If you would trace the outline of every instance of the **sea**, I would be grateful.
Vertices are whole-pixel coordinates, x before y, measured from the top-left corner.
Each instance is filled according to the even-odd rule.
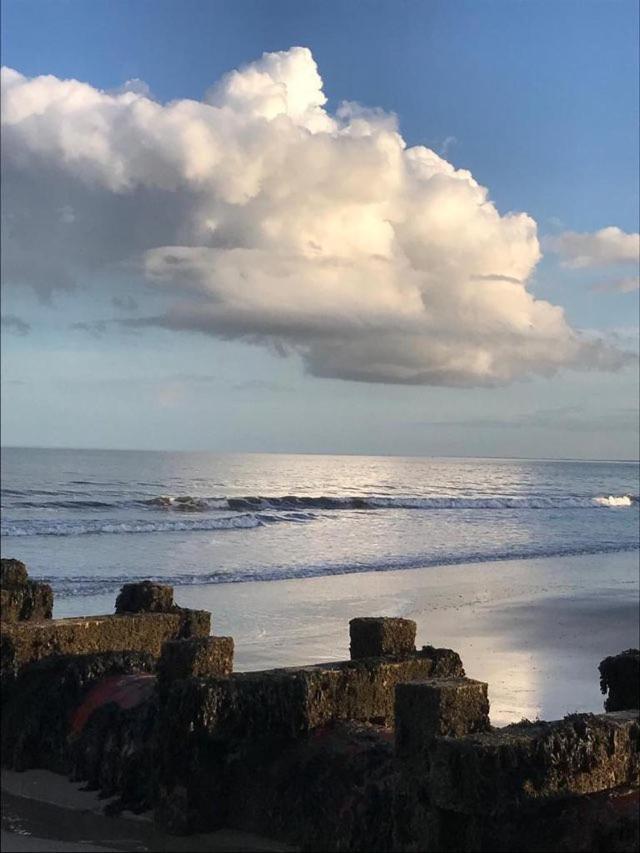
[[[4,448],[2,452],[1,554],[26,561],[32,577],[52,583],[57,600],[115,593],[124,582],[148,578],[180,586],[259,583],[270,584],[282,580],[541,557],[631,551],[639,549],[639,468],[637,462],[538,461],[512,459],[253,454],[221,455],[213,453]]]

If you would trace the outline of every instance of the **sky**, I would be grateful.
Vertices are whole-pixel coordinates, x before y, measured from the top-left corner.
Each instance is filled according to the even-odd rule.
[[[27,446],[614,459],[638,458],[638,9],[635,0],[563,0],[559,3],[510,0],[269,1],[163,0],[2,0],[2,444]]]

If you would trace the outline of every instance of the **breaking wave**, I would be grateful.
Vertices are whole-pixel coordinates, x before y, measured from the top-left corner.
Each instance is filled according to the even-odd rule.
[[[606,496],[597,497],[593,499],[594,503],[601,506],[612,507],[628,507],[638,503],[638,496],[629,496],[631,495],[617,496],[610,495]]]
[[[152,521],[107,521],[91,520],[54,522],[35,520],[8,522],[2,525],[1,532],[3,536],[72,536],[92,534],[125,534],[190,531],[209,531],[243,529],[259,527],[275,519],[264,515],[260,516],[246,514],[229,517],[194,520],[156,522]]]
[[[14,501],[11,506],[29,508],[89,510],[94,509],[141,508],[189,513],[220,511],[247,512],[301,510],[367,510],[390,509],[427,510],[449,509],[574,509],[598,507],[627,508],[638,504],[638,495],[562,496],[537,495],[515,496],[362,496],[304,496],[296,495],[274,496],[208,497],[185,495],[161,495],[150,498],[109,501],[100,500]]]
[[[555,509],[591,508],[595,506],[612,507],[629,507],[638,503],[638,497],[629,495],[588,497],[580,496],[460,496],[396,497],[374,496],[347,496],[343,497],[286,495],[282,496],[266,496],[224,497],[161,496],[140,502],[144,505],[156,508],[184,511],[200,511],[223,510],[246,511],[307,509],[318,510],[359,510],[396,509],[428,510],[443,509]]]

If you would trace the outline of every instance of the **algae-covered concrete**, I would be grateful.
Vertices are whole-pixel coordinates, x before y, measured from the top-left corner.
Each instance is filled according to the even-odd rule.
[[[0,618],[3,624],[11,622],[50,619],[52,615],[53,601],[53,593],[51,587],[47,584],[29,580],[25,564],[20,561],[9,558],[3,558],[0,562]]]
[[[456,737],[490,730],[488,688],[486,683],[464,678],[434,678],[423,681],[417,681],[397,684],[395,695],[396,750],[399,757],[412,761],[423,759],[439,735]]]
[[[561,721],[517,724],[493,732],[458,738],[440,738],[433,751],[429,775],[430,792],[435,804],[444,809],[466,814],[490,814],[505,811],[536,800],[592,793],[625,785],[637,785],[640,769],[640,728],[637,712],[626,711],[600,715],[586,714],[573,715]]]
[[[232,637],[194,637],[164,642],[158,666],[159,679],[165,685],[175,680],[193,677],[200,678],[210,676],[226,676],[231,674],[233,670],[233,661],[234,643]]]
[[[415,651],[416,623],[412,620],[390,617],[363,617],[350,620],[350,655],[352,659],[386,656],[399,656],[409,654]]]
[[[614,711],[640,708],[640,649],[629,649],[619,654],[605,658],[599,665],[601,691],[609,694],[605,702],[606,711]]]
[[[333,721],[348,720],[389,724],[393,722],[395,687],[401,682],[441,675],[454,677],[465,674],[459,656],[452,651],[426,648],[400,660],[379,658],[249,673],[239,673],[227,678],[192,679],[182,687],[184,696],[175,695],[174,699],[198,710],[197,718],[210,734],[217,737],[239,737],[273,735],[281,737],[300,737]]]
[[[68,746],[71,729],[72,716],[91,687],[114,675],[133,672],[153,672],[156,661],[152,655],[142,652],[118,651],[87,655],[49,657],[27,667],[14,679],[4,681],[2,692],[2,765],[13,769],[44,768],[68,773],[70,765]]]
[[[170,612],[174,604],[174,597],[173,588],[168,585],[157,584],[147,580],[141,582],[124,584],[117,598],[115,607],[116,613],[165,612]]]
[[[184,636],[208,636],[210,628],[210,613],[203,611],[178,611],[168,613],[145,613],[82,617],[36,622],[18,622],[2,624],[0,636],[0,646],[3,675],[17,672],[26,665],[53,655],[82,655],[116,651],[131,651],[146,652],[158,658],[164,642]]]
[[[2,587],[9,586],[21,586],[27,583],[28,579],[28,572],[25,564],[17,559],[9,558],[2,558],[0,561],[0,584]]]

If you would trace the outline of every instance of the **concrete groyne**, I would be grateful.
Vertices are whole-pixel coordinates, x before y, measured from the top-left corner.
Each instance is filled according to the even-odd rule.
[[[113,615],[51,620],[51,591],[29,580],[22,563],[2,560],[2,763],[11,769],[48,768],[103,792],[110,810],[153,810],[156,821],[170,832],[185,834],[228,826],[285,841],[305,850],[475,851],[629,851],[637,849],[640,734],[637,711],[640,653],[632,649],[602,661],[600,669],[608,713],[571,715],[563,720],[527,722],[498,729],[490,726],[488,684],[468,678],[456,651],[415,645],[416,625],[409,620],[374,617],[350,621],[351,660],[258,672],[233,673],[233,638],[212,636],[209,613],[176,607],[171,588],[147,582],[123,586]]]

